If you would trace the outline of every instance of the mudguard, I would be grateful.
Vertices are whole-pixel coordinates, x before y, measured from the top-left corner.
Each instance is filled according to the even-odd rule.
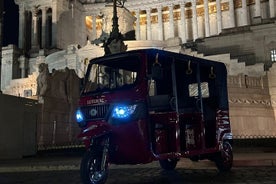
[[[110,133],[111,132],[111,128],[109,124],[108,123],[98,122],[94,122],[92,123],[88,123],[88,125],[84,128],[83,128],[81,133],[78,136],[78,138],[82,140],[84,143],[86,148],[90,148],[89,147],[91,143],[91,139],[93,138],[96,138]]]

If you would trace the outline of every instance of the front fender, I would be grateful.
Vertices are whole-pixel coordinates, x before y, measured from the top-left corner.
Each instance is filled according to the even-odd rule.
[[[109,124],[101,122],[92,122],[94,123],[89,123],[86,127],[82,129],[82,131],[78,136],[78,138],[84,142],[86,148],[88,148],[90,145],[92,137],[93,138],[99,137],[110,133],[111,132],[111,128]]]
[[[228,141],[232,146],[233,142],[233,134],[230,132],[226,133],[225,133],[222,138],[223,141]]]

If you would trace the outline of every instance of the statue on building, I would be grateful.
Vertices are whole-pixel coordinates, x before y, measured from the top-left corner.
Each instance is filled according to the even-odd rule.
[[[108,46],[110,53],[118,53],[124,51],[128,50],[127,49],[127,45],[124,44],[122,40],[118,39],[113,39]]]
[[[51,74],[49,72],[48,65],[45,63],[41,63],[39,66],[39,74],[37,78],[37,95],[40,102],[43,103],[44,101],[44,97],[48,97],[63,100],[69,103],[76,103],[76,99],[78,99],[80,91],[79,83],[79,79],[77,75],[73,69],[66,68],[62,70],[57,70],[53,69]]]
[[[41,63],[38,68],[39,70],[39,74],[37,78],[37,96],[45,96],[46,93],[49,87],[48,82],[49,84],[49,78],[50,76],[48,66],[46,63]]]

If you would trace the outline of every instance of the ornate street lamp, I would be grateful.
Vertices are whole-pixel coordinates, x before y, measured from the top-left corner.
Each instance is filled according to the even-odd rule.
[[[119,31],[118,19],[117,12],[117,6],[122,7],[123,7],[126,0],[113,0],[113,15],[112,22],[113,20],[112,30],[108,39],[104,42],[103,46],[105,51],[105,55],[122,52],[125,52],[127,49],[127,45],[124,44],[122,35]]]

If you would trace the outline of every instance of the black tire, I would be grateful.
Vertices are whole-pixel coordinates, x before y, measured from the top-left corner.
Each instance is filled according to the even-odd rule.
[[[106,165],[104,170],[101,170],[102,152],[102,148],[98,147],[87,151],[86,152],[83,157],[81,163],[80,170],[80,174],[82,182],[82,183],[87,184],[103,184],[106,182],[108,175],[108,163],[106,160]]]
[[[231,170],[233,163],[233,155],[232,148],[231,144],[227,141],[226,140],[223,144],[223,148],[220,153],[219,152],[216,158],[215,157],[215,162],[217,167],[220,172],[226,172]]]
[[[174,170],[177,164],[178,160],[179,159],[166,159],[164,160],[159,160],[159,163],[161,167],[165,170]]]

